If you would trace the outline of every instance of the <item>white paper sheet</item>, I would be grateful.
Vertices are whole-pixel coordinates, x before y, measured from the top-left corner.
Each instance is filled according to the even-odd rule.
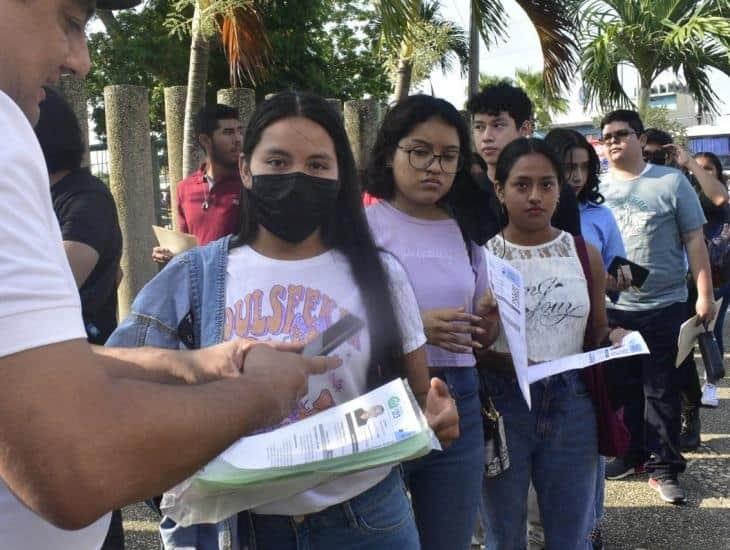
[[[498,303],[500,319],[512,358],[518,383],[527,404],[531,409],[531,401],[529,389],[530,384],[548,376],[571,370],[578,369],[612,359],[634,355],[649,353],[648,347],[639,333],[629,333],[620,347],[610,347],[565,357],[552,361],[534,364],[528,363],[525,321],[525,295],[522,275],[506,261],[496,256],[487,250],[486,254],[489,283]]]
[[[549,376],[570,370],[581,369],[599,363],[605,362],[610,360],[642,354],[650,354],[648,346],[639,332],[632,332],[624,337],[621,345],[616,347],[610,346],[591,351],[537,364],[530,365],[528,368],[529,382],[532,383]]]
[[[329,459],[340,458],[391,445],[424,431],[423,424],[401,380],[396,380],[342,405],[323,411],[312,417],[277,429],[270,432],[243,438],[221,454],[220,458],[237,468],[251,470],[297,466]]]
[[[172,230],[162,227],[153,225],[152,228],[160,246],[169,249],[174,256],[187,250],[198,246],[198,241],[195,236],[177,231]]]
[[[528,364],[525,323],[525,297],[523,281],[521,273],[506,261],[496,256],[487,250],[486,255],[489,284],[498,304],[500,318],[515,369],[518,384],[529,408],[531,408],[531,401],[529,387]]]
[[[696,342],[697,336],[705,331],[705,327],[701,324],[697,325],[698,317],[696,314],[681,325],[678,337],[678,351],[675,366],[679,367],[685,359],[692,351]],[[714,330],[722,299],[715,301],[715,314],[711,321],[706,329],[710,331]]]

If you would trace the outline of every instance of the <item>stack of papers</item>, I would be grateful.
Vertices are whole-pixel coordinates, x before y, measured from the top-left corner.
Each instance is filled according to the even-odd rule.
[[[182,525],[218,521],[238,512],[294,495],[339,476],[420,457],[440,447],[406,381],[398,379],[364,395],[311,417],[269,432],[242,438],[187,481],[165,494],[161,506],[164,513]]]

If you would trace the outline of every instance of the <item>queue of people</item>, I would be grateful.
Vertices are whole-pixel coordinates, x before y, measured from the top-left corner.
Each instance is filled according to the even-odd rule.
[[[202,245],[176,256],[156,247],[152,258],[166,266],[137,294],[127,319],[108,318],[120,274],[121,238],[112,197],[80,164],[79,142],[77,129],[59,95],[43,88],[53,76],[14,81],[19,62],[0,63],[0,121],[11,141],[0,152],[6,171],[0,179],[0,443],[0,544],[12,548],[123,548],[107,512],[160,494],[187,477],[242,436],[287,425],[357,397],[395,378],[406,378],[442,449],[415,460],[342,475],[285,499],[275,499],[212,524],[183,525],[162,515],[159,530],[163,548],[214,550],[273,549],[467,549],[479,523],[487,549],[601,549],[604,482],[646,471],[661,500],[678,505],[687,499],[679,478],[686,465],[680,449],[698,445],[697,406],[714,402],[712,379],[701,388],[694,363],[675,370],[679,325],[691,314],[708,323],[715,315],[714,297],[728,294],[720,267],[706,248],[726,222],[728,195],[717,158],[705,152],[694,157],[645,128],[637,112],[622,110],[607,113],[600,125],[609,171],[602,175],[596,151],[579,133],[554,129],[544,140],[532,137],[533,106],[523,90],[503,83],[486,87],[468,101],[472,129],[453,105],[432,96],[414,95],[391,107],[381,123],[363,182],[359,178],[341,117],[322,97],[294,91],[280,92],[259,104],[244,131],[234,110],[214,105],[198,114],[197,131],[207,162],[178,186],[179,227],[196,235]],[[487,251],[510,263],[524,278],[527,355],[531,365],[622,342],[629,330],[640,331],[651,354],[549,376],[530,385],[531,409],[524,400],[487,272]],[[54,0],[46,12],[14,2],[0,25],[0,41],[44,28],[51,43],[31,51],[39,72],[88,72],[88,55],[82,36],[57,22],[66,5]],[[366,321],[364,330],[328,357],[304,358],[297,351],[348,312]],[[501,417],[502,468],[490,468],[496,435],[485,428],[488,406]],[[618,256],[641,265],[650,273],[638,292],[629,269],[607,270]],[[132,0],[101,0],[101,8],[128,7]],[[74,18],[89,19],[87,8],[74,5]]]

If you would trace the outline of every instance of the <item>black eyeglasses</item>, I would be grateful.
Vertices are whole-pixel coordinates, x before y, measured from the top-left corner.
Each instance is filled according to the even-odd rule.
[[[628,129],[622,129],[614,132],[610,132],[603,135],[600,140],[603,143],[614,141],[621,141],[627,138],[630,134],[639,135],[636,131]]]
[[[440,168],[443,172],[450,175],[456,174],[464,166],[464,160],[461,154],[457,152],[447,152],[440,155],[435,155],[431,149],[424,147],[416,147],[410,148],[398,146],[398,149],[408,153],[410,165],[417,170],[427,170],[433,163],[438,158]]]

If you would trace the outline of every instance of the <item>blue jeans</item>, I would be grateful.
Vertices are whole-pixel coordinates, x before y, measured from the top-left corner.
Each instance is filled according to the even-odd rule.
[[[446,382],[456,402],[459,414],[460,437],[452,446],[443,451],[434,451],[424,457],[404,464],[407,484],[409,488],[422,548],[426,550],[468,550],[478,514],[481,481],[484,470],[484,442],[476,367],[451,367],[431,370],[431,375],[440,377]]]
[[[595,502],[594,507],[594,516],[593,529],[597,529],[601,527],[604,513],[605,487],[605,481],[606,459],[604,456],[599,456],[599,461],[597,470]]]
[[[386,478],[374,487],[343,503],[309,515],[297,517],[246,513],[239,514],[238,532],[242,550],[419,550],[418,536],[400,468],[394,468]]]
[[[594,407],[579,371],[571,371],[531,384],[532,411],[528,409],[516,381],[494,373],[486,373],[484,377],[496,408],[504,418],[505,432],[510,458],[510,467],[496,478],[483,478],[483,522],[485,526],[485,545],[488,550],[523,550],[526,546],[527,496],[530,479],[535,487],[545,536],[546,548],[568,550],[591,548],[588,537],[593,526],[598,462],[598,438]]]

